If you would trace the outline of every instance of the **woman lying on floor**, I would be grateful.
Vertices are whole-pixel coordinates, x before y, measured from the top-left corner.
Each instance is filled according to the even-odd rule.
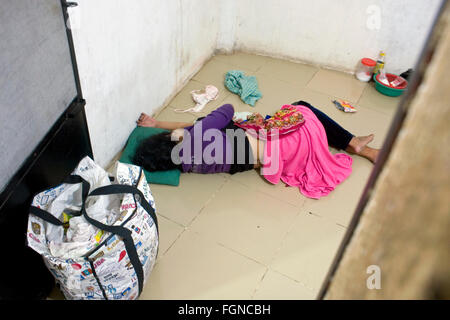
[[[136,153],[134,162],[149,171],[160,171],[178,168],[183,172],[208,173],[226,172],[232,174],[260,167],[262,175],[270,182],[276,184],[280,179],[290,186],[299,187],[301,192],[308,197],[317,198],[326,195],[350,175],[352,160],[348,155],[342,153],[333,155],[329,152],[328,145],[352,154],[357,154],[375,163],[379,150],[366,146],[373,140],[374,135],[356,137],[343,128],[325,114],[304,101],[292,103],[303,116],[305,123],[295,131],[285,135],[280,135],[276,143],[272,139],[264,140],[238,127],[233,120],[234,108],[229,104],[223,105],[204,118],[199,118],[195,124],[180,122],[165,122],[159,121],[143,113],[137,122],[139,126],[160,128],[172,131],[153,136],[141,143]],[[216,156],[216,150],[211,150],[212,143],[223,145],[220,154]],[[215,129],[216,133],[205,138],[205,133],[210,129]],[[209,152],[212,156],[206,162],[203,157]],[[176,159],[171,155],[176,146]],[[201,154],[193,154],[200,148]],[[239,139],[239,132],[245,139]],[[186,149],[190,154],[184,157]]]

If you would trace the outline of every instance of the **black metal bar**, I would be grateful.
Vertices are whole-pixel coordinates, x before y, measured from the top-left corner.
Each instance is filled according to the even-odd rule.
[[[69,7],[74,7],[79,5],[75,2],[68,2],[65,0],[61,0],[61,4],[68,42],[71,57],[74,76],[76,86],[78,95],[79,102],[84,102],[79,74],[78,67],[73,39],[72,33],[71,29],[67,25],[70,18],[67,9]],[[83,116],[85,124],[85,128],[89,139],[89,148],[91,151],[90,157],[95,160],[92,153],[92,145],[88,128],[87,123],[87,117],[83,108]]]
[[[65,27],[69,46],[72,63],[73,68],[74,78],[76,85],[78,95],[79,99],[83,99],[81,86],[76,58],[76,57],[71,29],[67,26],[67,24],[70,20],[69,15],[67,9],[69,7],[73,7],[73,5],[69,5],[70,1],[69,3],[65,0],[60,0],[61,2],[61,6],[63,14]]]

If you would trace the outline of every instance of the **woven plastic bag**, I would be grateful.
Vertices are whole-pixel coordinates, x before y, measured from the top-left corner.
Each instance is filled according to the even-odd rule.
[[[54,276],[66,299],[87,299],[130,300],[138,298],[155,263],[158,250],[159,239],[154,200],[142,169],[137,166],[116,162],[113,180],[117,184],[112,184],[107,173],[90,158],[86,156],[63,184],[37,194],[33,199],[28,220],[27,237],[28,245],[42,256],[47,267]]]

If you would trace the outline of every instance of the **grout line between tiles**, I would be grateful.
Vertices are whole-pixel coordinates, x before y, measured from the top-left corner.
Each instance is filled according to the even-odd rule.
[[[319,214],[312,212],[308,210],[307,209],[307,213],[310,215],[317,216],[315,217],[322,218],[326,218],[324,217]]]
[[[181,236],[186,230],[189,230],[190,225],[193,223],[206,206],[215,196],[223,187],[227,182],[228,181],[225,177],[221,176],[224,178],[224,181],[205,203],[198,212],[192,220],[185,226],[167,217],[159,212],[157,214],[161,216],[181,227],[183,228],[182,232],[180,232],[180,233],[168,248],[162,254],[163,257],[173,246],[178,240]]]
[[[295,223],[293,223],[281,240],[279,248],[275,251],[269,263],[268,262],[268,266],[271,270],[280,274],[300,284],[306,288],[313,292],[315,291],[315,288],[308,285],[283,273],[273,269],[270,267],[276,259],[278,253],[282,248],[288,235],[292,232]],[[302,208],[299,208],[299,211],[295,217],[296,220],[300,215],[305,214],[315,216],[315,217],[320,219],[324,219],[330,222],[331,222],[330,219],[313,214],[309,210],[307,214],[305,211],[302,206]],[[332,222],[342,228],[343,226],[334,221]]]
[[[308,90],[312,91],[314,93],[324,95],[328,97],[330,97],[334,100],[338,99],[345,100],[353,104],[355,104],[355,102],[348,99],[342,98],[343,97],[338,97],[333,94],[326,93],[321,91],[318,91],[317,89],[309,88],[304,87]],[[330,103],[332,103],[332,100],[330,100]]]
[[[293,81],[288,81],[284,79],[278,78],[275,76],[264,73],[260,72],[262,73],[255,72],[255,76],[261,75],[259,76],[264,76],[273,80],[279,81],[292,87],[291,88],[291,89],[300,90],[307,87],[305,86],[307,85],[303,85],[296,83],[291,82]]]
[[[326,220],[327,222],[332,223],[340,227],[341,228],[347,229],[347,227],[339,223],[339,221],[330,218],[325,216],[317,216],[319,217]]]
[[[254,299],[255,294],[258,292],[261,286],[263,281],[267,274],[269,270],[268,266],[267,268],[266,266],[266,270],[265,272],[261,278],[258,282],[252,294],[251,295],[251,299]]]
[[[275,261],[278,254],[284,245],[285,241],[287,237],[290,233],[294,227],[295,223],[295,222],[299,216],[300,215],[302,214],[302,211],[299,207],[299,210],[293,219],[293,222],[285,233],[282,237],[278,247],[274,252],[268,264],[270,266]]]
[[[218,240],[213,240],[211,241],[222,247],[238,255],[254,262],[266,268],[269,266],[259,261],[240,252],[235,249],[229,247],[222,243],[217,241]],[[194,230],[195,233],[200,234],[199,232],[195,232]]]
[[[162,213],[156,210],[157,215],[161,216],[166,219],[175,224],[183,228],[184,228],[186,227],[182,224],[168,217]]]
[[[323,219],[328,222],[331,223],[332,223],[346,230],[348,227],[340,223],[334,219],[332,219],[326,216],[321,215],[308,210],[302,210],[306,213],[305,214],[316,217],[317,218]]]
[[[273,269],[269,267],[268,269],[273,272],[277,273],[293,281],[307,289],[313,293],[317,290],[313,287],[309,286],[302,282],[287,275],[283,273]]]
[[[348,229],[348,226],[346,226],[336,222],[336,226],[337,225],[340,227],[344,228],[345,230]]]
[[[225,184],[230,180],[226,178],[222,176],[222,177],[224,180],[222,184],[217,188],[215,192],[212,193],[212,194],[206,201],[202,206],[197,213],[186,226],[186,228],[189,228],[192,224],[198,217],[208,204],[214,199],[215,199],[216,195],[222,190],[225,185]]]
[[[286,200],[283,200],[278,198],[274,196],[269,193],[267,193],[256,188],[249,184],[248,185],[236,179],[233,179],[231,176],[229,179],[234,182],[238,183],[244,186],[252,189],[252,191],[253,191],[264,194],[264,195],[269,196],[269,197],[278,201],[284,202],[284,203],[296,208],[300,207]]]
[[[161,257],[163,257],[176,242],[187,229],[185,226],[167,217],[160,213],[157,213],[157,215],[161,216],[173,223],[182,228],[182,230],[177,236],[175,239],[165,251],[159,254],[157,254]],[[158,262],[158,259],[157,260]]]
[[[256,73],[260,71],[262,68],[263,67],[269,62],[267,61],[264,62],[264,63],[257,68],[257,70],[253,71],[256,76]]]
[[[186,232],[187,228],[183,228],[182,232],[179,233],[179,234],[169,247],[163,252],[162,253],[161,258],[165,256],[169,250],[173,247],[180,237]],[[157,261],[158,263],[158,258]]]
[[[358,104],[362,97],[365,90],[366,90],[367,84],[361,92],[358,98],[356,104],[355,102],[356,106],[358,106]]]
[[[359,106],[359,104],[365,91],[366,91],[369,86],[367,85],[366,85],[359,98],[357,102],[356,103],[357,106]]]
[[[389,122],[393,120],[393,114],[392,116],[384,112],[377,109],[373,108],[369,106],[366,106],[361,108],[366,109],[374,112],[380,114],[378,115],[382,115],[389,119]],[[357,103],[357,107],[361,107],[358,105]],[[398,108],[398,105],[397,106]]]
[[[217,60],[222,63],[226,64],[233,68],[238,68],[247,69],[245,70],[249,72],[247,73],[255,73],[259,71],[262,67],[263,65],[267,63],[268,62],[265,62],[261,65],[255,70],[250,70],[242,67],[236,64],[226,61],[223,60],[219,57],[218,59],[215,55],[214,57],[217,62]]]
[[[304,88],[313,92],[319,94],[325,95],[333,98],[334,99],[339,99],[347,101],[357,106],[358,106],[358,102],[359,102],[362,96],[364,91],[365,91],[367,86],[365,86],[358,98],[354,101],[351,100],[347,98],[342,97],[338,97],[333,94],[328,93],[323,91],[320,91],[316,89],[308,87],[309,83]],[[310,83],[312,80],[311,78]]]
[[[297,207],[301,210],[303,210],[307,202],[308,197],[307,199],[306,196],[303,200],[302,204]]]
[[[313,76],[309,80],[305,85],[304,88],[308,88],[307,87],[314,78],[322,69],[319,67],[317,67],[317,69]]]

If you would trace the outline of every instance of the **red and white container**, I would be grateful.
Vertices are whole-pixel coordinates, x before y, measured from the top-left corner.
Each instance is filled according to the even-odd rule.
[[[357,69],[355,74],[357,79],[364,82],[368,82],[371,78],[377,62],[372,59],[368,58],[362,58],[358,64]]]

